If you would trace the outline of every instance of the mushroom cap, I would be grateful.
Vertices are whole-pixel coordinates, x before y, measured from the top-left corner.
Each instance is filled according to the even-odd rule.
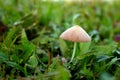
[[[84,29],[77,25],[76,25],[72,27],[63,32],[60,36],[60,38],[64,39],[65,40],[76,42],[87,42],[91,41],[91,37],[88,35]]]

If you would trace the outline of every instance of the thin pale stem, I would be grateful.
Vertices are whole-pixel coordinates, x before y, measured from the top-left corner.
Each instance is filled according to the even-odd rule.
[[[74,42],[74,46],[72,56],[70,62],[72,62],[74,58],[76,50],[76,44],[78,43]]]

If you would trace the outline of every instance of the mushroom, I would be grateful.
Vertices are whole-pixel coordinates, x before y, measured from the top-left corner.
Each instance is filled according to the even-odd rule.
[[[75,55],[76,47],[76,43],[79,42],[87,42],[91,41],[91,38],[83,28],[77,25],[76,25],[72,27],[63,32],[60,36],[61,39],[62,37],[62,39],[74,42],[74,46],[72,56],[70,61],[71,63]]]

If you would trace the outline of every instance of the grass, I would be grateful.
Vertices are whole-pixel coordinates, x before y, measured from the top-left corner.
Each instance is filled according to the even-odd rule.
[[[62,1],[58,2],[43,1],[37,0],[0,0],[0,80],[12,80],[16,79],[19,80],[23,79],[48,80],[119,80],[120,76],[120,39],[115,37],[120,35],[120,25],[119,20],[120,16],[119,5],[119,1],[115,1],[111,3],[107,2],[101,2],[97,1],[89,2],[66,2]],[[77,43],[76,55],[72,63],[69,63],[72,54],[73,42],[65,41],[59,38],[60,34],[65,30],[76,24],[84,28],[92,38],[92,41],[88,43]]]

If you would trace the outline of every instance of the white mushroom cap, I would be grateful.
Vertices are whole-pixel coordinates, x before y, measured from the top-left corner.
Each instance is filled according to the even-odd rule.
[[[91,41],[91,37],[88,35],[84,29],[77,25],[76,25],[72,27],[63,32],[60,36],[60,38],[64,39],[65,40],[76,42],[86,42]]]

